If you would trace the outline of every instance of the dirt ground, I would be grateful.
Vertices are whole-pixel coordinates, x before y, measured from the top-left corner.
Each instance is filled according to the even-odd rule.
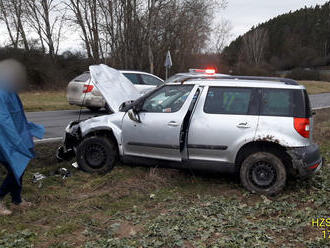
[[[248,193],[240,184],[237,175],[226,175],[202,173],[160,168],[134,167],[118,164],[111,173],[104,175],[88,174],[72,168],[70,163],[57,163],[54,156],[57,144],[37,145],[37,158],[32,161],[24,178],[23,196],[35,205],[29,210],[15,210],[13,216],[0,218],[0,247],[330,247],[330,239],[323,238],[323,231],[330,231],[330,227],[317,227],[312,225],[312,220],[329,218],[330,210],[330,110],[318,110],[315,120],[315,129],[314,138],[321,146],[323,155],[328,161],[320,173],[309,180],[290,179],[284,191],[276,197],[267,197]],[[72,175],[64,180],[56,171],[62,167],[68,168]],[[32,182],[33,173],[43,173],[48,178],[36,183]],[[0,170],[0,178],[4,178],[4,171]],[[5,202],[10,206],[9,197]]]

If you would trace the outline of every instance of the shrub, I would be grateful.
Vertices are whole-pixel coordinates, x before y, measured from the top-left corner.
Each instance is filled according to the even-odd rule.
[[[310,80],[319,81],[320,79],[320,75],[319,71],[315,70],[307,69],[295,68],[297,69],[294,69],[290,72],[288,73],[286,77],[291,78],[297,80]]]

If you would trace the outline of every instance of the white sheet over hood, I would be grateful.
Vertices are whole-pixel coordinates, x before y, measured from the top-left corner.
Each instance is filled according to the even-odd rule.
[[[118,112],[121,104],[126,101],[133,100],[137,99],[140,95],[138,91],[132,83],[119,71],[103,64],[99,65],[94,65],[89,67],[92,82],[99,90],[105,99],[109,106],[113,112]]]

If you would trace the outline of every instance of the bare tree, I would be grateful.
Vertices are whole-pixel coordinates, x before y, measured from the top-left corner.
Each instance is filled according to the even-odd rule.
[[[213,44],[211,48],[211,52],[216,52],[214,53],[220,54],[227,44],[231,36],[231,32],[232,26],[229,20],[222,19],[215,27],[210,38]]]
[[[48,53],[52,56],[56,55],[58,53],[59,45],[66,13],[62,6],[60,0],[25,0],[27,16],[28,22],[31,28],[38,34],[43,52],[46,52],[45,43],[48,49]]]
[[[24,1],[22,0],[0,0],[0,12],[1,20],[5,23],[7,30],[9,36],[12,44],[15,48],[19,47],[19,42],[22,41],[23,45],[26,50],[29,50],[29,46],[24,24]]]
[[[210,24],[213,20],[214,13],[217,8],[223,8],[226,1],[222,0],[212,0],[208,1],[200,0],[114,0],[68,0],[71,2],[67,6],[70,10],[71,14],[69,18],[73,24],[79,27],[80,34],[87,52],[87,56],[97,62],[105,60],[113,66],[118,68],[147,69],[153,73],[160,73],[163,69],[163,60],[168,49],[171,50],[180,70],[184,69],[185,63],[193,53],[201,53],[208,44],[207,42],[212,28]]]
[[[268,33],[266,29],[262,28],[258,28],[250,31],[243,37],[243,51],[242,51],[248,63],[257,65],[261,64],[264,58],[265,51],[268,44]]]
[[[70,9],[73,16],[72,21],[80,27],[82,33],[81,36],[83,41],[89,58],[93,58],[96,63],[100,60],[100,47],[101,49],[100,41],[99,18],[100,20],[101,11],[97,0],[68,0],[71,2],[65,5]]]

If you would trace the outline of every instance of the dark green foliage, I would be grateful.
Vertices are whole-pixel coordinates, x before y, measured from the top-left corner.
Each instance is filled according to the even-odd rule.
[[[306,70],[298,68],[293,70],[285,76],[296,80],[314,80],[316,81],[320,80],[320,74],[318,71],[314,70]]]
[[[82,54],[76,53],[66,52],[62,55],[53,57],[43,53],[39,50],[32,50],[28,51],[21,49],[7,48],[0,48],[0,60],[9,59],[9,58],[18,60],[26,66],[28,75],[28,90],[56,90],[65,88],[68,82],[75,77],[84,71],[88,70],[88,66],[92,63],[86,59]]]
[[[269,38],[267,48],[264,55],[264,63],[268,63],[277,70],[289,70],[300,67],[315,67],[329,65],[330,63],[329,57],[330,53],[330,2],[321,6],[317,6],[313,8],[304,8],[296,11],[281,15],[251,29],[251,31],[262,28],[267,30]],[[243,46],[243,37],[248,34],[239,37],[234,41],[224,50],[223,57],[230,66],[234,66],[240,63],[247,63],[242,52]],[[311,73],[305,75],[309,78]],[[317,75],[313,75],[313,79]]]

